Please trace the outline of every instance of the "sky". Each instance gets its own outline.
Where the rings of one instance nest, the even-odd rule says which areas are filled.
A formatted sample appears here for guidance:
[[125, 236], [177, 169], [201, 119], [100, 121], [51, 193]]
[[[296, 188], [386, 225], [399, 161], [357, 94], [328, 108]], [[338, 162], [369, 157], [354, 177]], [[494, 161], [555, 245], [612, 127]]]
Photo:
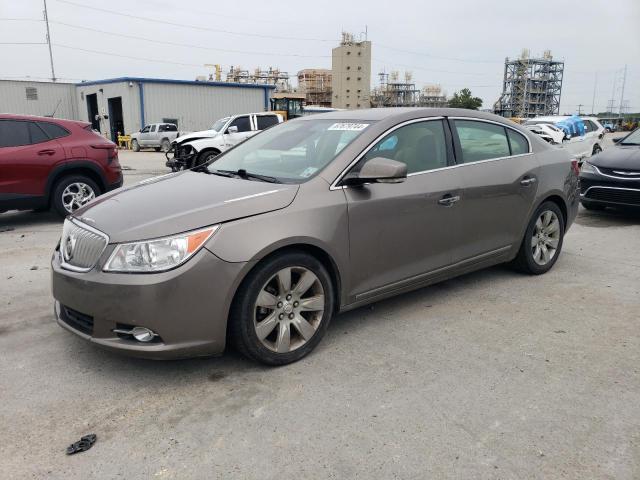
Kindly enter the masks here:
[[[135, 76], [192, 80], [211, 71], [204, 64], [222, 64], [224, 72], [232, 65], [249, 69], [275, 67], [294, 76], [302, 68], [331, 68], [331, 48], [338, 45], [343, 30], [372, 41], [372, 86], [377, 85], [379, 71], [410, 71], [418, 87], [439, 83], [449, 96], [466, 86], [483, 100], [483, 108], [491, 108], [501, 93], [505, 57], [516, 58], [525, 47], [536, 57], [550, 49], [554, 58], [565, 62], [561, 113], [585, 112], [603, 112], [614, 95], [617, 112], [623, 85], [622, 71], [627, 64], [624, 98], [629, 112], [640, 112], [640, 0], [571, 0], [543, 2], [507, 0], [389, 1], [282, 1], [244, 0], [240, 2], [208, 0], [47, 0], [56, 77], [64, 81], [92, 80], [125, 76]], [[0, 0], [0, 78], [51, 78], [42, 0]]]

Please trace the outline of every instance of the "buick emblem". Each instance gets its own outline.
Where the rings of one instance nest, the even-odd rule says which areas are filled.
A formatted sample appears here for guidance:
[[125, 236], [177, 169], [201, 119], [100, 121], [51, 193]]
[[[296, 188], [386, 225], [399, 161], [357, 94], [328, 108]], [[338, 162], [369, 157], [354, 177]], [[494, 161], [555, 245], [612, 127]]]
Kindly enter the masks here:
[[75, 245], [77, 240], [73, 234], [69, 234], [65, 240], [63, 248], [63, 256], [65, 261], [69, 261], [72, 257], [75, 249]]

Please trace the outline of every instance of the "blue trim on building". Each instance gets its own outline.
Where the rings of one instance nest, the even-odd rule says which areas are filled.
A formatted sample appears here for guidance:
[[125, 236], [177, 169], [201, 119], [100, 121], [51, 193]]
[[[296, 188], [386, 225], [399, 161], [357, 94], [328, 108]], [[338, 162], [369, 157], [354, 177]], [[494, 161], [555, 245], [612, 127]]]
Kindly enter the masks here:
[[140, 125], [141, 130], [145, 125], [144, 100], [144, 87], [143, 82], [138, 82], [139, 91], [140, 113], [141, 127]]
[[228, 82], [206, 81], [172, 80], [168, 79], [144, 78], [136, 77], [121, 77], [109, 79], [91, 81], [76, 83], [75, 85], [79, 87], [115, 83], [123, 83], [127, 82], [146, 83], [167, 84], [188, 85], [192, 85], [208, 87], [223, 87], [246, 88], [260, 88], [266, 91], [275, 89], [275, 85], [251, 84]]

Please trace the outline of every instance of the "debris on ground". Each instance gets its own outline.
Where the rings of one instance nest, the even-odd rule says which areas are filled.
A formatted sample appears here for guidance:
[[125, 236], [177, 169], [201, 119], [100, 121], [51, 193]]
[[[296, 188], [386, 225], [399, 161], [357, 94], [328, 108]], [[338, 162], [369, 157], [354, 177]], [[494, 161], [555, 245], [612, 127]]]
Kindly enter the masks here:
[[29, 269], [33, 271], [35, 270], [38, 270], [38, 266], [33, 266]]
[[89, 434], [81, 437], [80, 441], [74, 443], [67, 447], [66, 451], [67, 455], [71, 455], [76, 453], [85, 451], [91, 448], [97, 439], [97, 435], [93, 434]]

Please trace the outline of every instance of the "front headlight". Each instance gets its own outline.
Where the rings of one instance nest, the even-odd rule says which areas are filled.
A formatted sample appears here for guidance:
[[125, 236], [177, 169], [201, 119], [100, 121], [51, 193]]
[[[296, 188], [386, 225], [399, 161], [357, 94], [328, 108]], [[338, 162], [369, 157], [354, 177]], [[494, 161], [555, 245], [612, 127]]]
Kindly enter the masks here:
[[184, 263], [200, 249], [204, 244], [218, 229], [219, 224], [203, 229], [167, 237], [138, 242], [119, 244], [109, 258], [103, 270], [107, 272], [150, 273], [160, 272], [172, 269]]
[[582, 163], [581, 172], [593, 174], [597, 174], [598, 173], [594, 166], [589, 163], [590, 162], [585, 161]]

